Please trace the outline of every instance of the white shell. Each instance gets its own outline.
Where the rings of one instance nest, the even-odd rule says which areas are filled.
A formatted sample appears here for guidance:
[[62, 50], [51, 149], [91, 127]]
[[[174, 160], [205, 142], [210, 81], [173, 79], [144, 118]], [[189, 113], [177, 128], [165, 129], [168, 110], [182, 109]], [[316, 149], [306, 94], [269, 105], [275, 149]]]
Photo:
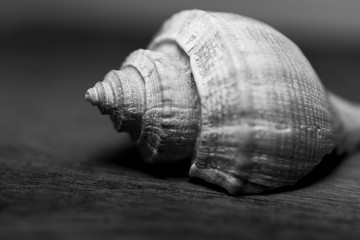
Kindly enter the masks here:
[[149, 162], [177, 161], [182, 159], [191, 158], [192, 164], [189, 175], [221, 186], [231, 193], [256, 193], [283, 186], [292, 185], [314, 168], [327, 153], [331, 152], [335, 145], [340, 124], [325, 90], [311, 66], [298, 47], [282, 34], [265, 24], [249, 18], [227, 13], [218, 13], [193, 10], [180, 12], [167, 20], [146, 50], [139, 50], [132, 53], [126, 60], [119, 71], [115, 71], [95, 88], [88, 90], [86, 98], [112, 116], [118, 130], [130, 132], [144, 154], [145, 160]]

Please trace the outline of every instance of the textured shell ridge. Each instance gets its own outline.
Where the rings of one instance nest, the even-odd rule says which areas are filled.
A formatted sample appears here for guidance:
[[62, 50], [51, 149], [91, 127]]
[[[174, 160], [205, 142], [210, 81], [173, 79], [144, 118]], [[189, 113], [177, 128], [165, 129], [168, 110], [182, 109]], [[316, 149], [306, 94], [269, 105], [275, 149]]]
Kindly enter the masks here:
[[246, 193], [255, 194], [281, 187], [293, 185], [311, 171], [321, 160], [328, 161], [324, 156], [333, 151], [338, 154], [354, 152], [360, 145], [359, 106], [333, 94], [326, 90], [307, 58], [296, 44], [272, 27], [255, 19], [231, 13], [210, 12], [199, 10], [186, 10], [175, 14], [165, 21], [146, 49], [135, 50], [125, 60], [118, 70], [112, 70], [100, 81], [86, 91], [84, 99], [110, 117], [117, 131], [127, 133], [138, 148], [145, 162], [180, 167], [173, 162], [179, 162], [181, 167], [189, 167], [189, 176], [199, 178], [224, 188], [231, 194]]
[[[146, 162], [176, 161], [192, 154], [195, 143], [198, 127], [197, 110], [197, 99], [192, 99], [188, 96], [195, 96], [194, 89], [187, 81], [191, 72], [187, 71], [187, 66], [183, 66], [173, 59], [159, 52], [155, 52], [147, 50], [136, 50], [126, 59], [121, 68], [132, 67], [138, 70], [144, 81], [145, 87], [145, 96], [146, 108], [143, 114], [142, 130], [140, 136], [137, 141], [137, 144], [142, 151]], [[178, 79], [172, 83], [173, 79]], [[172, 91], [176, 88], [176, 92]]]
[[[165, 41], [175, 41], [188, 55], [196, 86], [201, 99], [202, 126], [197, 142], [196, 160], [189, 174], [200, 175], [207, 180], [221, 185], [220, 177], [216, 177], [218, 170], [211, 172], [211, 169], [220, 169], [231, 178], [235, 177], [254, 187], [259, 185], [265, 188], [272, 188], [278, 185], [289, 185], [294, 183], [294, 179], [309, 172], [320, 159], [333, 148], [334, 134], [331, 129], [333, 121], [327, 102], [318, 96], [325, 96], [326, 92], [306, 59], [298, 47], [276, 30], [256, 20], [231, 14], [209, 13], [197, 10], [180, 12], [166, 22], [149, 47], [151, 49]], [[303, 171], [293, 170], [294, 161], [298, 162]]]

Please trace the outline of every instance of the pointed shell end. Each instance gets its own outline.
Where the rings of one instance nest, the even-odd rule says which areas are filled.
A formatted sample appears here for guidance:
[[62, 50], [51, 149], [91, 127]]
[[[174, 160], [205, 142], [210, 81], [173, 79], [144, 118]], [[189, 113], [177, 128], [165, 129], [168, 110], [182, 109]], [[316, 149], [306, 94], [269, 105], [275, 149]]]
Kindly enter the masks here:
[[99, 105], [99, 97], [96, 90], [93, 88], [91, 88], [87, 90], [85, 94], [85, 100], [89, 102], [93, 105]]

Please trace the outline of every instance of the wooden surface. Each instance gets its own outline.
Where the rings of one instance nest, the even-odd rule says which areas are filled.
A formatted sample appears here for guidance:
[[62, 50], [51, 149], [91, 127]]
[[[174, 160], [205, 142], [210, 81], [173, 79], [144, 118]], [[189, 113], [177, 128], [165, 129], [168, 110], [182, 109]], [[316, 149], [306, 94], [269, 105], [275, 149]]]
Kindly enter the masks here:
[[[330, 156], [307, 178], [294, 188], [263, 195], [232, 197], [219, 189], [199, 181], [191, 180], [186, 176], [186, 166], [163, 166], [153, 167], [142, 164], [139, 155], [126, 136], [115, 133], [108, 117], [101, 116], [97, 110], [84, 101], [85, 90], [103, 77], [107, 71], [118, 66], [131, 50], [146, 46], [148, 39], [138, 40], [135, 35], [109, 36], [98, 37], [81, 33], [44, 29], [34, 32], [24, 29], [1, 38], [0, 57], [0, 168], [0, 239], [218, 239], [222, 238], [249, 239], [360, 239], [360, 153], [347, 157]], [[360, 100], [358, 92], [360, 86], [359, 53], [306, 50], [307, 54], [328, 88], [345, 97], [355, 100]]]

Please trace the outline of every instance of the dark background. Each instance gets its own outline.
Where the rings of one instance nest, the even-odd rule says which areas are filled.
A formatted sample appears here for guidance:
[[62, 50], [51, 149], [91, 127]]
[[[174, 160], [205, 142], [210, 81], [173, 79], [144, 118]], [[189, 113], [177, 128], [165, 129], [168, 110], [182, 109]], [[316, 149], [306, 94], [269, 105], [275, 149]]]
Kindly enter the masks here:
[[183, 3], [172, 1], [87, 1], [83, 0], [45, 1], [18, 1], [3, 0], [0, 4], [0, 137], [0, 239], [69, 239], [127, 238], [182, 239], [186, 238], [205, 239], [228, 237], [263, 239], [315, 239], [323, 236], [329, 239], [360, 237], [360, 154], [345, 157], [333, 156], [326, 158], [316, 170], [297, 187], [265, 195], [231, 197], [221, 190], [201, 182], [189, 180], [183, 167], [152, 167], [144, 165], [126, 135], [117, 134], [110, 121], [84, 100], [85, 90], [104, 77], [108, 70], [116, 69], [130, 52], [139, 48], [145, 48], [162, 22], [172, 14], [183, 9], [199, 8], [208, 10], [233, 12], [253, 17], [266, 22], [284, 33], [300, 46], [315, 68], [323, 83], [329, 90], [353, 101], [359, 101], [360, 75], [360, 2], [355, 0], [331, 1], [310, 0], [302, 1], [218, 1], [194, 0]]

